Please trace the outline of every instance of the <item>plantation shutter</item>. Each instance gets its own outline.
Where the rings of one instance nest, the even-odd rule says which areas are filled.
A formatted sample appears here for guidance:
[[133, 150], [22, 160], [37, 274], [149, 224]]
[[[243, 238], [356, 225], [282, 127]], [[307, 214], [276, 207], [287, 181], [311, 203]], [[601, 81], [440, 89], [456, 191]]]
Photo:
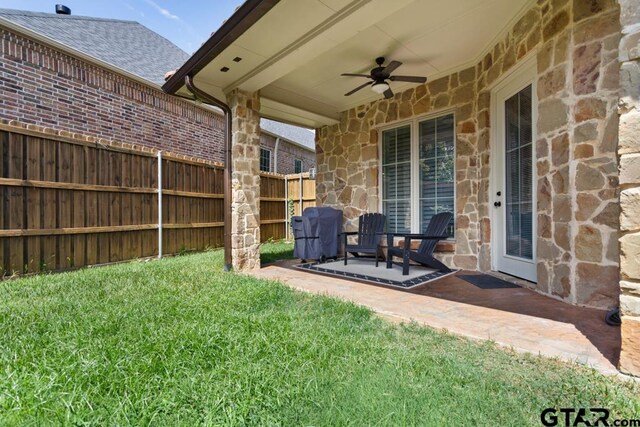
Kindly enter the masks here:
[[382, 197], [383, 211], [387, 218], [388, 232], [405, 233], [410, 232], [411, 224], [411, 134], [410, 125], [383, 131], [382, 138]]

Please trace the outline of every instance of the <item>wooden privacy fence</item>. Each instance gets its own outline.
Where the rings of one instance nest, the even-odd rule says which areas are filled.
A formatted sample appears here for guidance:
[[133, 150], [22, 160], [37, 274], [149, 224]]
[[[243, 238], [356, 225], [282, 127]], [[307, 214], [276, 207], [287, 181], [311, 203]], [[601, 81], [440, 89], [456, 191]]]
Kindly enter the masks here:
[[291, 216], [298, 215], [307, 207], [312, 207], [316, 205], [315, 188], [315, 180], [310, 177], [308, 173], [286, 175], [268, 174], [262, 173], [261, 178], [261, 204], [260, 208], [261, 238], [263, 242], [269, 239], [278, 240], [291, 238], [289, 224]]
[[[7, 275], [64, 269], [219, 247], [223, 246], [223, 168], [218, 165], [146, 150], [67, 137], [0, 124], [0, 196], [2, 200], [0, 215], [0, 274]], [[269, 174], [262, 177], [261, 228], [263, 240], [285, 238], [287, 234], [288, 191], [284, 189], [290, 178]], [[302, 186], [315, 187], [303, 177]]]

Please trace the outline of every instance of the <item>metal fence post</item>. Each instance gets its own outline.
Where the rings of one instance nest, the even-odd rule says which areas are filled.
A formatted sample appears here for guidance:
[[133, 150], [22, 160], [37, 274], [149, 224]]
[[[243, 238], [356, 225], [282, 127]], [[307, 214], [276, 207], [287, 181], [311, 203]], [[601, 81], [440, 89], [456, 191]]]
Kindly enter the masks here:
[[303, 177], [301, 172], [300, 175], [299, 183], [300, 203], [300, 209], [299, 214], [302, 215], [303, 209]]
[[289, 239], [290, 217], [288, 199], [288, 178], [286, 174], [284, 178], [285, 207], [285, 239], [289, 241]]
[[158, 151], [157, 155], [158, 161], [158, 173], [157, 177], [158, 199], [158, 220], [157, 218], [158, 226], [158, 258], [162, 258], [163, 252], [163, 247], [162, 249], [163, 241], [163, 224], [162, 201], [162, 151]]

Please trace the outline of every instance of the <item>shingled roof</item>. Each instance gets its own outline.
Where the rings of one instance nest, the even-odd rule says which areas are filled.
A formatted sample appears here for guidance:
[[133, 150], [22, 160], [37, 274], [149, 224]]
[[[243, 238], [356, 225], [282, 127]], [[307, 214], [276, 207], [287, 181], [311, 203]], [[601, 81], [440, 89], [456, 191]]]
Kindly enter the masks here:
[[168, 40], [138, 22], [71, 15], [64, 15], [7, 9], [0, 9], [0, 19], [4, 19], [85, 54], [129, 72], [149, 81], [160, 85], [164, 83], [164, 73], [179, 67], [191, 56]]
[[290, 125], [268, 119], [262, 118], [260, 122], [260, 126], [261, 130], [281, 138], [310, 150], [315, 150], [315, 132], [308, 129]]

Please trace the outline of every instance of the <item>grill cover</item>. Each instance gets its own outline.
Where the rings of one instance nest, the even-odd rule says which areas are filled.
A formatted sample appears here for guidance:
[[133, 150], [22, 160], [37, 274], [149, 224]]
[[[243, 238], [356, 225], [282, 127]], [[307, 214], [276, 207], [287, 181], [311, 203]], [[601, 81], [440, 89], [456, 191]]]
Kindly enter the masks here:
[[337, 257], [339, 249], [339, 237], [342, 227], [342, 211], [329, 207], [309, 207], [304, 210], [302, 216], [294, 216], [292, 219], [292, 226], [294, 237], [294, 256], [303, 260], [314, 259], [319, 260], [325, 258]]

